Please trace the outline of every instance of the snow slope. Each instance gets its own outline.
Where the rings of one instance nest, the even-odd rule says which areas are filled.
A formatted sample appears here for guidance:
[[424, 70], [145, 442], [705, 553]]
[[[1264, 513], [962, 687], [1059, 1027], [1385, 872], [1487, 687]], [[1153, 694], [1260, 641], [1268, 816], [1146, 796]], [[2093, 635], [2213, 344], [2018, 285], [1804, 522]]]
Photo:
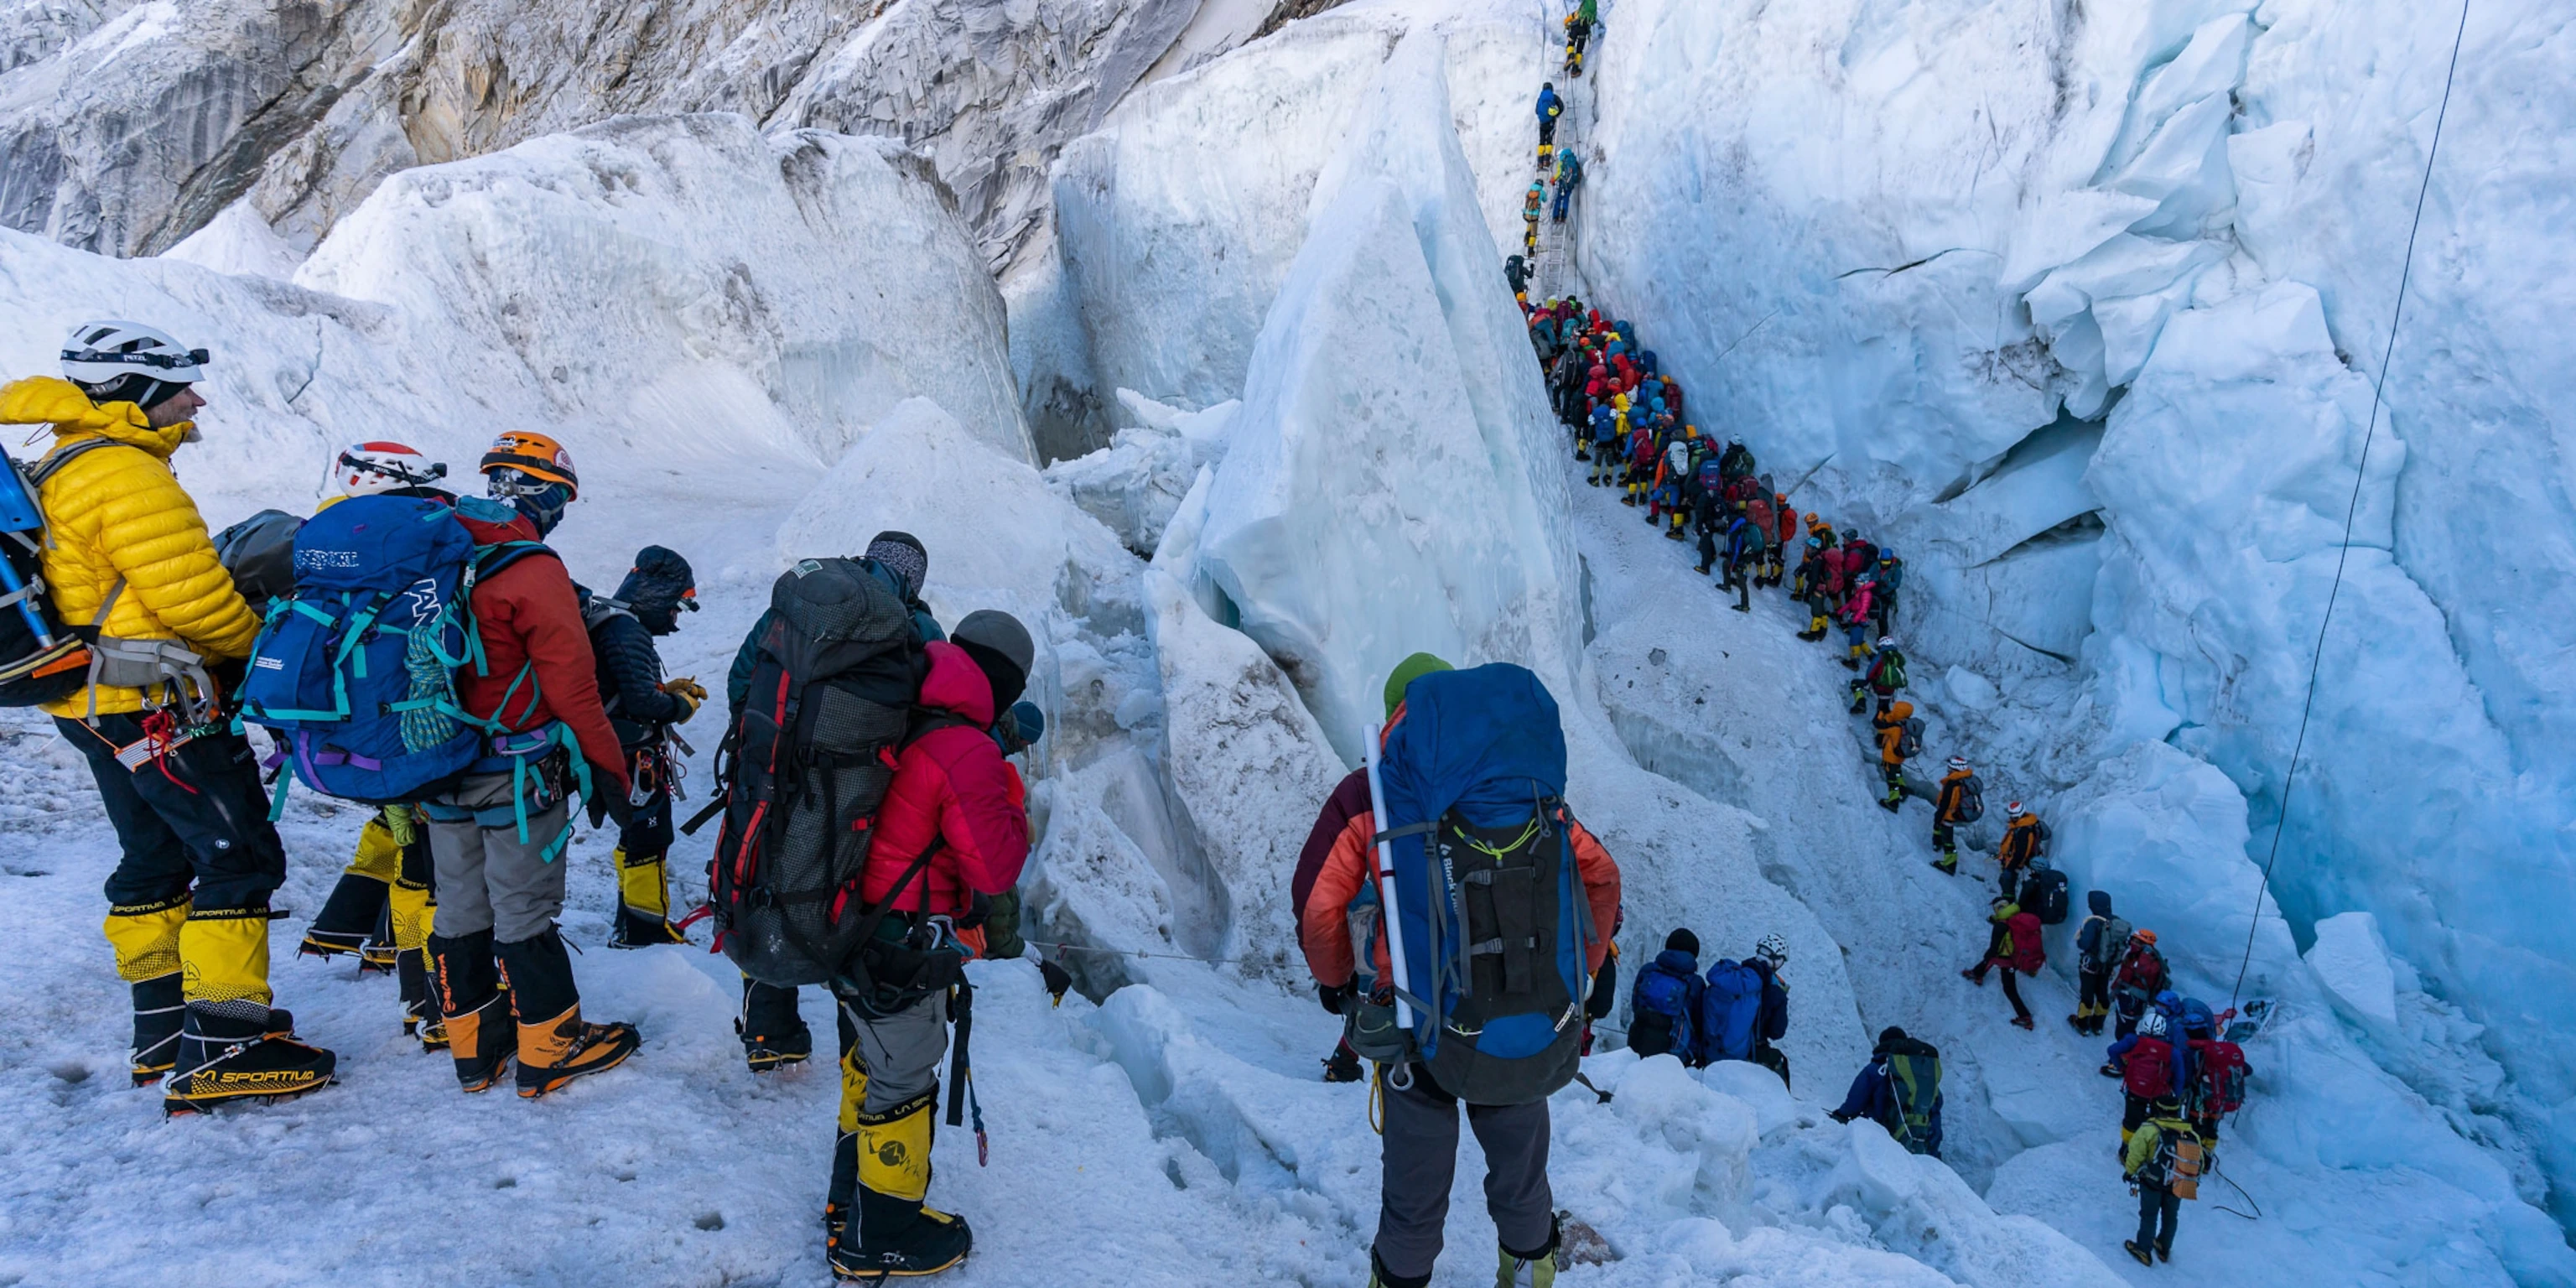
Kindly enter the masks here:
[[[807, 135], [754, 147], [723, 120], [632, 121], [401, 179], [348, 220], [301, 271], [308, 282], [378, 293], [372, 302], [166, 261], [116, 263], [11, 234], [0, 246], [22, 337], [94, 308], [155, 317], [218, 348], [207, 440], [179, 463], [218, 523], [257, 503], [301, 505], [323, 442], [360, 433], [410, 436], [454, 462], [472, 459], [475, 426], [625, 382], [631, 437], [603, 410], [550, 422], [584, 461], [586, 491], [558, 542], [578, 577], [604, 583], [643, 540], [673, 543], [697, 559], [705, 611], [665, 647], [673, 672], [716, 675], [782, 562], [801, 552], [851, 549], [882, 525], [919, 532], [934, 552], [927, 598], [943, 616], [998, 604], [1033, 622], [1045, 653], [1031, 687], [1055, 716], [1031, 771], [1043, 840], [1029, 879], [1037, 934], [1167, 954], [1075, 961], [1106, 1004], [1044, 1009], [1027, 964], [985, 965], [978, 1083], [996, 1148], [988, 1170], [949, 1132], [940, 1192], [977, 1221], [980, 1250], [959, 1283], [1310, 1282], [1358, 1278], [1377, 1199], [1363, 1090], [1313, 1079], [1332, 1027], [1294, 990], [1279, 873], [1338, 762], [1286, 676], [1248, 637], [1216, 623], [1191, 592], [1215, 467], [1169, 519], [1153, 566], [941, 396], [974, 403], [976, 355], [1000, 353], [997, 320], [972, 294], [947, 293], [947, 352], [827, 369], [820, 406], [885, 405], [838, 444], [797, 420], [799, 386], [763, 381], [773, 349], [707, 350], [761, 331], [706, 322], [703, 267], [746, 239], [804, 226], [831, 243], [842, 211], [827, 186], [797, 220], [719, 222], [695, 193], [759, 193], [786, 162], [854, 150], [848, 183], [911, 182], [874, 146]], [[0, 1181], [0, 1270], [29, 1282], [111, 1282], [184, 1257], [231, 1283], [462, 1278], [676, 1283], [819, 1279], [818, 1202], [834, 1086], [819, 1070], [752, 1079], [727, 1032], [734, 979], [720, 960], [684, 950], [585, 954], [579, 969], [594, 1012], [638, 1021], [649, 1043], [631, 1067], [542, 1103], [454, 1097], [447, 1067], [396, 1036], [390, 984], [281, 953], [277, 983], [306, 1034], [343, 1052], [344, 1087], [266, 1110], [158, 1124], [152, 1095], [115, 1084], [123, 997], [88, 929], [112, 850], [76, 761], [38, 722], [13, 717], [0, 789], [0, 845], [32, 926], [0, 950], [0, 1099], [18, 1118], [53, 1122]], [[2034, 1222], [1996, 1217], [1951, 1175], [1736, 1070], [1705, 1078], [1611, 1054], [1594, 1061], [1613, 1106], [1571, 1091], [1558, 1110], [1564, 1201], [1607, 1237], [1599, 1284], [1646, 1284], [1786, 1260], [1813, 1282], [2106, 1282], [2094, 1258]], [[1451, 344], [1509, 383], [1490, 398], [1492, 433], [1529, 439], [1496, 499], [1532, 512], [1520, 529], [1549, 561], [1571, 558], [1570, 528], [1534, 518], [1553, 470], [1528, 374], [1510, 375], [1506, 305], [1464, 272], [1491, 257], [1454, 142], [1433, 133], [1448, 179], [1423, 190], [1431, 256], [1454, 278]], [[1601, 761], [1577, 779], [1644, 888], [1705, 843], [1682, 791]], [[317, 907], [362, 813], [298, 792], [282, 822], [292, 864], [281, 907]], [[1794, 1051], [1848, 1065], [1860, 1042], [1823, 932], [1795, 923], [1811, 1010]], [[1277, 428], [1172, 414], [1137, 401], [1178, 435], [1196, 431], [1240, 487], [1312, 489], [1311, 465], [1229, 443]], [[943, 261], [882, 235], [840, 250], [769, 243], [763, 259], [857, 254], [893, 299], [940, 297]], [[614, 892], [603, 835], [575, 842], [568, 938], [599, 947]], [[1558, 603], [1551, 631], [1504, 638], [1575, 689], [1574, 608]], [[1473, 1167], [1461, 1176], [1452, 1278], [1481, 1273]], [[1364, 297], [1276, 320], [1332, 332], [1387, 304]], [[654, 412], [688, 397], [732, 412], [689, 435]], [[846, 319], [776, 306], [820, 347]], [[1599, 762], [1607, 725], [1574, 701], [1579, 733]], [[684, 842], [673, 866], [687, 898], [705, 838]], [[458, 1226], [539, 1232], [539, 1238], [457, 1240]], [[757, 270], [727, 279], [754, 305], [770, 298]], [[45, 352], [22, 339], [5, 368], [42, 370]], [[1392, 171], [1415, 156], [1391, 140], [1370, 162]], [[1774, 892], [1747, 925], [1798, 913]], [[1279, 388], [1321, 378], [1283, 358]], [[149, 1205], [164, 1213], [141, 1232], [121, 1217]], [[1391, 421], [1420, 444], [1444, 426]], [[559, 299], [580, 264], [593, 290]], [[1438, 108], [1432, 74], [1410, 88]], [[1900, 1241], [1931, 1267], [1875, 1246]]]
[[[2551, 754], [2576, 703], [2564, 675], [2567, 509], [2560, 413], [2566, 353], [2553, 328], [2515, 321], [2566, 299], [2553, 211], [2564, 206], [2565, 134], [2527, 122], [2563, 110], [2571, 65], [2563, 16], [2530, 4], [2481, 5], [2471, 14], [2385, 399], [2373, 427], [2372, 397], [2459, 12], [2455, 7], [2216, 0], [2115, 7], [1621, 2], [1600, 44], [1580, 272], [1648, 330], [1720, 433], [1744, 437], [1809, 501], [1886, 539], [1911, 565], [1908, 648], [1949, 678], [1917, 695], [2005, 790], [2061, 810], [2133, 745], [2163, 741], [2215, 767], [2247, 798], [2255, 860], [2269, 854], [2326, 600], [2336, 613], [2283, 838], [2277, 892], [2296, 932], [2343, 910], [2370, 910], [2433, 991], [2485, 1026], [2475, 1044], [2513, 1076], [2460, 1102], [2548, 1160], [2551, 1209], [2565, 1220], [2576, 1049], [2566, 1044], [2569, 759]], [[2194, 917], [2193, 934], [2223, 940], [2227, 917]], [[2429, 1051], [2390, 1063], [2412, 1073], [2445, 1062]], [[2518, 1165], [2525, 1198], [2543, 1197], [2539, 1176]], [[2233, 854], [2197, 879], [2223, 885]]]

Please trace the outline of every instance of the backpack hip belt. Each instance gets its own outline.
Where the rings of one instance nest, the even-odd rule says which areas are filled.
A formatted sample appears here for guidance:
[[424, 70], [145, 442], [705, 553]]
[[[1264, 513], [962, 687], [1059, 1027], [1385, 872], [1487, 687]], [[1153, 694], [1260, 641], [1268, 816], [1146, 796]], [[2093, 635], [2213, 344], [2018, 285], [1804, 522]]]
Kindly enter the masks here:
[[[495, 732], [486, 738], [487, 754], [470, 765], [464, 773], [477, 776], [509, 773], [513, 781], [509, 805], [470, 809], [441, 802], [423, 806], [434, 820], [453, 823], [470, 821], [480, 828], [514, 827], [519, 843], [531, 844], [529, 822], [532, 777], [536, 791], [542, 792], [547, 785], [542, 761], [558, 747], [567, 751], [575, 794], [588, 798], [593, 789], [589, 768], [568, 725], [558, 719], [526, 731]], [[562, 830], [545, 845], [539, 857], [547, 863], [557, 859], [572, 838], [573, 824], [568, 810]], [[539, 813], [558, 802], [549, 800], [539, 807]], [[278, 792], [282, 802], [285, 784], [283, 778]]]

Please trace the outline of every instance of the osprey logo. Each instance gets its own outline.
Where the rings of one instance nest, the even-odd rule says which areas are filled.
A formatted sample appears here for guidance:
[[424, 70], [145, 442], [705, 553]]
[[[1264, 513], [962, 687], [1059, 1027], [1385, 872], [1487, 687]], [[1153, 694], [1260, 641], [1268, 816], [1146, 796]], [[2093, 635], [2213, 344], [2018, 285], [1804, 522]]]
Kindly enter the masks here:
[[359, 558], [355, 550], [343, 550], [308, 548], [298, 548], [295, 553], [295, 561], [299, 571], [353, 570], [359, 567]]
[[427, 621], [438, 614], [442, 606], [437, 582], [432, 578], [424, 577], [405, 589], [398, 600], [414, 623]]

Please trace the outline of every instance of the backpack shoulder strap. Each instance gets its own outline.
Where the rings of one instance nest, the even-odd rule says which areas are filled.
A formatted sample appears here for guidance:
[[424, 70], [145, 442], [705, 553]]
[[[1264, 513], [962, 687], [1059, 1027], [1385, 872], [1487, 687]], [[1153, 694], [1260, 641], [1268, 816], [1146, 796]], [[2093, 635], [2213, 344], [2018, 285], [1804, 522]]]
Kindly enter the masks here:
[[543, 543], [534, 541], [511, 541], [488, 545], [478, 545], [469, 560], [476, 580], [490, 577], [522, 559], [534, 555], [543, 555], [561, 560], [559, 554]]
[[610, 597], [594, 595], [584, 602], [583, 619], [586, 632], [595, 633], [610, 620], [621, 617], [633, 620], [639, 620], [628, 604]]
[[144, 449], [105, 438], [90, 438], [73, 443], [59, 449], [26, 471], [30, 487], [39, 488], [74, 459], [100, 449], [122, 447], [137, 451]]

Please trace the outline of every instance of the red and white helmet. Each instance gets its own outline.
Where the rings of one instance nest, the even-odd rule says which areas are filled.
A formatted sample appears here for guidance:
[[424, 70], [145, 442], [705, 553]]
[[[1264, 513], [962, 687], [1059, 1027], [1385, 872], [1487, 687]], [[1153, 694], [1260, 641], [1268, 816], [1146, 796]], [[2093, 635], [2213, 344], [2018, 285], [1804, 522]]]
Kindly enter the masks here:
[[424, 486], [446, 477], [446, 464], [430, 461], [417, 450], [403, 443], [379, 440], [350, 444], [335, 455], [322, 486], [323, 497], [353, 497], [379, 494], [402, 488]]

